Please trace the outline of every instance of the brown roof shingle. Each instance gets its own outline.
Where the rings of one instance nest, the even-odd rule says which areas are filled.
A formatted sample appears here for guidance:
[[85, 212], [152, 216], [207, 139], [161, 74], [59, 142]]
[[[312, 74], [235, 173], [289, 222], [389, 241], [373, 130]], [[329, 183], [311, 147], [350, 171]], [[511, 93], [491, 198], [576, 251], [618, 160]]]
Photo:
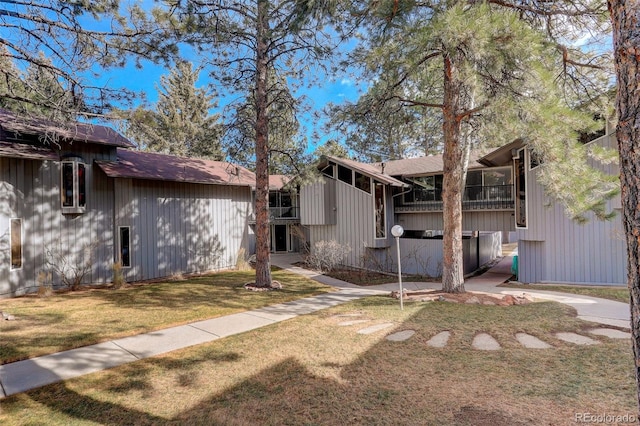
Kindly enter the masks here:
[[192, 158], [179, 157], [170, 155], [137, 151], [122, 149], [118, 149], [117, 153], [118, 161], [96, 161], [97, 165], [111, 178], [127, 178], [210, 184], [246, 186], [251, 186], [255, 184], [255, 177], [254, 173], [245, 168], [226, 162]]
[[111, 128], [104, 126], [77, 122], [66, 124], [58, 123], [43, 119], [29, 118], [20, 116], [12, 112], [0, 108], [0, 128], [6, 131], [14, 133], [40, 136], [51, 135], [72, 142], [87, 142], [104, 145], [120, 147], [135, 147], [130, 141]]

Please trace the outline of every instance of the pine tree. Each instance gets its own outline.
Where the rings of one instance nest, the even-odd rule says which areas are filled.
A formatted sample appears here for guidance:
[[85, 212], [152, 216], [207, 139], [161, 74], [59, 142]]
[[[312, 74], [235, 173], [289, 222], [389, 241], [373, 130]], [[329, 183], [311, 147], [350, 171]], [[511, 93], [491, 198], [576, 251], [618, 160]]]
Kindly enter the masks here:
[[[589, 125], [590, 118], [570, 110], [567, 100], [576, 101], [575, 92], [557, 90], [558, 76], [567, 76], [565, 88], [574, 89], [579, 86], [568, 83], [578, 82], [589, 97], [606, 88], [598, 86], [599, 79], [579, 80], [590, 76], [580, 74], [579, 61], [569, 54], [569, 50], [551, 36], [562, 19], [565, 26], [583, 18], [601, 19], [602, 11], [568, 7], [579, 6], [570, 2], [533, 3], [514, 1], [493, 1], [473, 2], [461, 1], [417, 3], [410, 1], [389, 0], [380, 2], [363, 2], [356, 14], [369, 16], [367, 31], [372, 36], [369, 43], [356, 52], [355, 60], [365, 64], [372, 80], [376, 80], [376, 98], [409, 108], [420, 107], [435, 109], [442, 123], [444, 176], [443, 189], [444, 247], [443, 270], [443, 291], [464, 292], [462, 260], [462, 191], [470, 147], [499, 134], [501, 143], [525, 137], [534, 150], [547, 159], [573, 165], [564, 168], [562, 178], [573, 176], [577, 182], [575, 170], [582, 170], [587, 160], [587, 153], [576, 145], [577, 131]], [[594, 172], [590, 183], [571, 190], [571, 183], [557, 186], [557, 197], [583, 204], [572, 213], [578, 218], [587, 208], [603, 214], [604, 198], [614, 195], [615, 186], [602, 175]], [[609, 185], [600, 198], [588, 197], [588, 191], [600, 183]]]
[[[216, 0], [211, 2], [185, 1], [171, 4], [175, 19], [184, 32], [186, 41], [191, 42], [202, 52], [207, 52], [207, 59], [214, 67], [213, 75], [229, 90], [244, 98], [241, 105], [253, 104], [255, 115], [252, 124], [255, 137], [254, 145], [256, 182], [255, 190], [256, 234], [256, 287], [271, 287], [268, 200], [269, 184], [270, 130], [270, 107], [282, 90], [277, 81], [273, 80], [274, 75], [287, 82], [287, 87], [294, 82], [302, 82], [302, 76], [310, 80], [309, 66], [330, 55], [334, 46], [330, 44], [333, 35], [325, 31], [324, 4], [317, 2], [278, 0], [242, 0], [236, 1]], [[246, 102], [247, 93], [251, 95], [250, 102]]]
[[[118, 1], [104, 0], [74, 2], [51, 0], [36, 2], [0, 1], [0, 24], [2, 56], [11, 60], [21, 71], [30, 68], [33, 76], [47, 74], [49, 81], [55, 81], [57, 97], [40, 93], [32, 98], [13, 90], [0, 90], [0, 98], [35, 105], [31, 110], [37, 113], [44, 111], [50, 116], [74, 117], [80, 113], [86, 116], [105, 115], [113, 109], [115, 102], [121, 103], [131, 101], [135, 95], [131, 90], [96, 85], [95, 81], [100, 79], [106, 69], [124, 66], [128, 61], [135, 60], [161, 61], [176, 53], [177, 49], [172, 27], [164, 24], [169, 22], [166, 11], [156, 10], [152, 13], [145, 13], [138, 2], [131, 2], [126, 10]], [[1, 80], [5, 81], [15, 79], [14, 69], [2, 67], [0, 71]], [[58, 88], [65, 92], [60, 99]]]
[[640, 231], [640, 153], [637, 147], [640, 140], [640, 6], [639, 0], [627, 1], [610, 0], [608, 4], [613, 26], [614, 53], [617, 75], [617, 96], [616, 107], [618, 119], [616, 130], [620, 159], [623, 218], [626, 237], [628, 285], [630, 292], [632, 343], [637, 390], [638, 406], [640, 412], [640, 242], [638, 238]]
[[220, 140], [222, 133], [219, 115], [209, 113], [217, 107], [214, 95], [207, 93], [206, 89], [196, 87], [200, 72], [190, 62], [179, 62], [169, 75], [162, 76], [158, 93], [158, 99], [155, 110], [137, 109], [132, 113], [126, 133], [144, 149], [159, 152], [182, 156], [208, 158], [220, 161], [223, 157]]

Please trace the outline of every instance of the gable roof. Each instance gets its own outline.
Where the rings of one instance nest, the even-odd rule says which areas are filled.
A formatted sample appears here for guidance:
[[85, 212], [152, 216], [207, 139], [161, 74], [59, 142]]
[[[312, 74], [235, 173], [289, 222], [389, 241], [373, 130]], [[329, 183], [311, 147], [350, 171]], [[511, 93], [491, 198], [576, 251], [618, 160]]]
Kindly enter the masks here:
[[[44, 119], [23, 117], [4, 109], [0, 109], [0, 128], [4, 132], [40, 136], [50, 135], [71, 142], [85, 142], [103, 145], [119, 147], [135, 147], [130, 141], [111, 128], [105, 126], [85, 123], [74, 122], [67, 124], [58, 123]], [[6, 138], [5, 141], [10, 142]]]
[[251, 186], [255, 184], [255, 175], [247, 169], [227, 162], [193, 158], [178, 157], [171, 155], [145, 152], [122, 149], [117, 149], [117, 161], [95, 161], [98, 166], [111, 178], [127, 178], [208, 184]]
[[375, 165], [357, 162], [357, 161], [331, 156], [324, 156], [324, 158], [369, 176], [380, 182], [393, 186], [400, 187], [409, 187], [409, 185], [399, 180], [392, 177], [388, 174], [382, 173], [379, 167]]

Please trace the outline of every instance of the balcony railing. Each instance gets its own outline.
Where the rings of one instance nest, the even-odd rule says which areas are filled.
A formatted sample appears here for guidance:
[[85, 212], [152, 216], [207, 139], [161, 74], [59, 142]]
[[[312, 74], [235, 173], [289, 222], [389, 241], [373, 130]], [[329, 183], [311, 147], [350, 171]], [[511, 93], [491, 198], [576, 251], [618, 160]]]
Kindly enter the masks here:
[[291, 220], [300, 218], [299, 211], [299, 207], [269, 207], [269, 213], [270, 219], [285, 219], [283, 220], [291, 219]]
[[[497, 186], [469, 186], [465, 188], [462, 205], [463, 210], [502, 210], [514, 208], [513, 189], [513, 185], [499, 185]], [[395, 199], [395, 212], [402, 212], [427, 211], [442, 211], [442, 201], [422, 201], [406, 203], [400, 196]]]

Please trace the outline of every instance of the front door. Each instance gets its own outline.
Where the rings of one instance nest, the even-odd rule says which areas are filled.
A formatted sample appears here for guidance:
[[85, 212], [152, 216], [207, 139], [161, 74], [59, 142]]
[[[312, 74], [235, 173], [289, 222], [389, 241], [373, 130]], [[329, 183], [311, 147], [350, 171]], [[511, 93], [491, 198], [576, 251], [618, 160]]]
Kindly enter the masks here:
[[272, 247], [272, 251], [277, 252], [285, 252], [288, 250], [287, 243], [288, 232], [287, 225], [279, 225], [275, 224], [277, 225], [272, 225], [272, 235], [271, 239]]

